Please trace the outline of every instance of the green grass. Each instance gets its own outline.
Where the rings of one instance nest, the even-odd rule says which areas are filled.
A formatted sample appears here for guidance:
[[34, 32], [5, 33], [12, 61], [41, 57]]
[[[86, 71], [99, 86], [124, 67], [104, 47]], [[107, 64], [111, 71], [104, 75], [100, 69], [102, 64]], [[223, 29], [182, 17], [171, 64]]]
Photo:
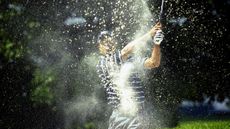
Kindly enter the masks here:
[[230, 120], [228, 121], [206, 121], [203, 120], [199, 121], [188, 121], [179, 123], [178, 127], [174, 128], [177, 129], [230, 129]]
[[[178, 125], [177, 127], [173, 128], [174, 129], [230, 129], [230, 119], [221, 119], [223, 120], [219, 119], [220, 120], [216, 119], [184, 119], [186, 120], [181, 120]], [[167, 129], [169, 128], [164, 128]]]

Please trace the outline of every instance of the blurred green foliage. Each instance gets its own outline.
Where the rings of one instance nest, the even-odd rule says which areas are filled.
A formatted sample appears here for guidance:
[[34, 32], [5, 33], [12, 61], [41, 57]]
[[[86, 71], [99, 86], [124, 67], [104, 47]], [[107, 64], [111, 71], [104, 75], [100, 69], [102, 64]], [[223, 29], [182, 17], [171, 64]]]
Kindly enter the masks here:
[[0, 0], [0, 5], [2, 5], [2, 7], [7, 6], [9, 6], [8, 7], [0, 12], [0, 55], [2, 55], [3, 56], [5, 61], [8, 62], [22, 58], [26, 53], [28, 50], [26, 46], [32, 37], [35, 37], [39, 31], [40, 23], [32, 16], [27, 14], [29, 13], [23, 9], [25, 8], [21, 6], [20, 2], [15, 0], [16, 1], [10, 1], [15, 4], [12, 4], [7, 2], [1, 1]]
[[[10, 62], [19, 60], [24, 58], [29, 51], [27, 47], [28, 44], [33, 37], [36, 37], [39, 32], [41, 26], [39, 21], [35, 20], [34, 16], [29, 13], [29, 12], [24, 9], [26, 8], [22, 6], [23, 1], [20, 1], [14, 0], [10, 2], [4, 1], [0, 1], [1, 8], [6, 8], [0, 11], [0, 56], [2, 57], [2, 61], [5, 65], [6, 64]], [[45, 72], [43, 72], [38, 69], [36, 69], [33, 74], [34, 78], [32, 81], [33, 88], [31, 90], [31, 100], [35, 103], [44, 103], [49, 104], [49, 105], [53, 103], [54, 97], [52, 93], [51, 87], [53, 84], [54, 77], [51, 71]]]
[[1, 24], [0, 25], [0, 54], [2, 54], [5, 58], [7, 61], [11, 61], [15, 59], [17, 59], [21, 57], [24, 51], [23, 51], [25, 47], [24, 48], [22, 41], [21, 43], [21, 39], [15, 39], [13, 34], [11, 32], [7, 27], [10, 26], [10, 21], [14, 20], [13, 18], [20, 15], [21, 14], [16, 14], [15, 11], [14, 11], [6, 10], [8, 11], [4, 11], [0, 12], [0, 20]]
[[19, 45], [15, 43], [9, 39], [5, 39], [7, 40], [4, 40], [0, 46], [0, 53], [4, 55], [5, 58], [9, 61], [10, 61], [20, 58], [23, 54], [24, 50], [23, 52], [24, 49], [22, 45], [21, 46], [19, 41]]
[[97, 129], [96, 125], [94, 124], [96, 123], [90, 122], [89, 123], [85, 123], [83, 127], [78, 126], [77, 124], [72, 126], [70, 129]]
[[94, 123], [89, 123], [85, 124], [85, 129], [96, 129], [96, 127]]
[[40, 69], [36, 69], [34, 73], [34, 77], [32, 81], [32, 87], [33, 87], [31, 96], [31, 100], [37, 103], [42, 104], [47, 104], [49, 105], [53, 104], [54, 100], [54, 93], [52, 91], [53, 86], [54, 88], [55, 82], [55, 77], [51, 70], [45, 71], [41, 71]]

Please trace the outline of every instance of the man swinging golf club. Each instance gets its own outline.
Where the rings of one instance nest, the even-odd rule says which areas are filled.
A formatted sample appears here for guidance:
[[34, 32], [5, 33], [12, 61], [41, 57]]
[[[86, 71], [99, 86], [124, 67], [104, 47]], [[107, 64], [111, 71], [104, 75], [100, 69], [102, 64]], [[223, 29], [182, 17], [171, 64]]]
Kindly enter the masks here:
[[[101, 55], [100, 61], [97, 66], [97, 71], [104, 87], [107, 96], [108, 104], [112, 106], [113, 112], [109, 120], [109, 129], [146, 129], [145, 125], [141, 119], [143, 115], [144, 110], [145, 96], [143, 86], [141, 83], [141, 80], [138, 73], [136, 71], [134, 67], [130, 73], [127, 78], [128, 83], [122, 81], [122, 79], [125, 79], [126, 77], [120, 74], [124, 71], [123, 67], [127, 64], [131, 64], [136, 61], [134, 54], [138, 47], [147, 44], [146, 38], [153, 37], [153, 41], [154, 43], [150, 57], [144, 58], [138, 60], [138, 67], [142, 66], [144, 68], [150, 69], [158, 67], [160, 63], [161, 58], [160, 45], [164, 37], [164, 36], [161, 30], [161, 24], [159, 21], [151, 30], [141, 37], [129, 43], [121, 50], [116, 50], [116, 42], [108, 31], [102, 31], [98, 38], [99, 48]], [[131, 105], [127, 110], [121, 110], [126, 106]], [[126, 112], [130, 112], [134, 109], [136, 109], [132, 112], [132, 116]], [[119, 78], [120, 75], [120, 79], [118, 82], [115, 78]], [[128, 99], [127, 96], [131, 96]]]

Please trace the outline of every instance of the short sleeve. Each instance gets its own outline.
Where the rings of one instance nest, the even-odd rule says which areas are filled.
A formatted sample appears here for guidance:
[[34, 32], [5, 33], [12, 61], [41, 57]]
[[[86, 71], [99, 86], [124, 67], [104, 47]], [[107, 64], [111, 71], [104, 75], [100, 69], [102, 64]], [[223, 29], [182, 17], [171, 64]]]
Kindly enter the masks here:
[[147, 59], [147, 57], [143, 58], [142, 57], [141, 62], [142, 65], [145, 69], [145, 62]]
[[98, 63], [96, 67], [97, 68], [97, 72], [100, 78], [104, 78], [105, 76], [105, 69], [104, 71], [105, 67], [104, 64], [104, 60], [105, 59], [101, 58]]
[[122, 64], [121, 51], [119, 50], [117, 50], [114, 55], [115, 63], [118, 65]]

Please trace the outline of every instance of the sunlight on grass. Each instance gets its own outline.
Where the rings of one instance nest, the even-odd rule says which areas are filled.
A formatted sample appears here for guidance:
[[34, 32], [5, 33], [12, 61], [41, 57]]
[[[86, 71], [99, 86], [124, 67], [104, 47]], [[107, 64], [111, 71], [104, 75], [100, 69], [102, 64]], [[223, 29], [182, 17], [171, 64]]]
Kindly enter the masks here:
[[[178, 126], [172, 129], [230, 129], [230, 120], [217, 121], [201, 120], [196, 120], [192, 121], [188, 121], [180, 122]], [[170, 129], [168, 128], [163, 128], [166, 129]]]

